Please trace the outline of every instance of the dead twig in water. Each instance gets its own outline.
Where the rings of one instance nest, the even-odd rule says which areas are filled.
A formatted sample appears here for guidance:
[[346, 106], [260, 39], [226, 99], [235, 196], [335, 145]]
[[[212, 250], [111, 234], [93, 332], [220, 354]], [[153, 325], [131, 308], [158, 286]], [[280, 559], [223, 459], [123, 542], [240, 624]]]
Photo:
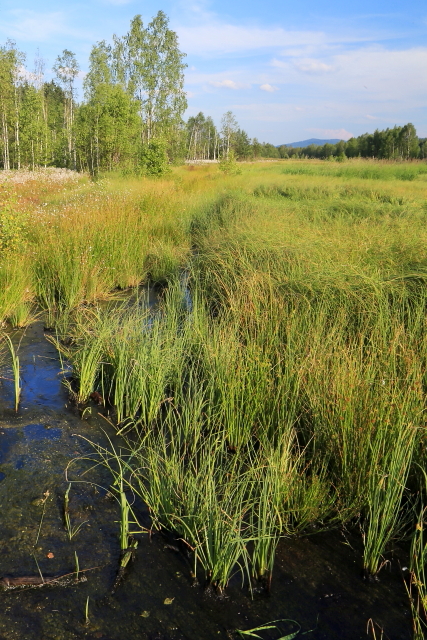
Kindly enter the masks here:
[[[33, 588], [57, 584], [60, 586], [64, 586], [68, 584], [67, 578], [77, 575], [75, 571], [50, 578], [44, 578], [40, 576], [9, 577], [4, 577], [0, 579], [0, 590], [10, 590], [22, 588]], [[79, 570], [79, 575], [91, 571], [101, 568], [99, 566], [83, 570]], [[72, 582], [72, 584], [79, 582], [86, 582], [87, 580], [86, 576], [82, 576]]]

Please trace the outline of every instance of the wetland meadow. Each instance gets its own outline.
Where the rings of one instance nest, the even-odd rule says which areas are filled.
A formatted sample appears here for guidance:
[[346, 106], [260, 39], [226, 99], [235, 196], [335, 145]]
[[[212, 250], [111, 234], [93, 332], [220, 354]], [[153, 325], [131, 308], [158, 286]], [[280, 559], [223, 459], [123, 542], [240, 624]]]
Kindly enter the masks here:
[[427, 629], [425, 510], [427, 506], [426, 374], [427, 358], [427, 163], [354, 160], [345, 161], [297, 160], [239, 163], [239, 172], [224, 174], [215, 163], [175, 167], [163, 178], [135, 178], [112, 174], [95, 180], [68, 170], [11, 171], [0, 174], [0, 497], [1, 593], [0, 639], [71, 640], [75, 638], [192, 640], [260, 637], [266, 640], [382, 638], [392, 640], [423, 639]]

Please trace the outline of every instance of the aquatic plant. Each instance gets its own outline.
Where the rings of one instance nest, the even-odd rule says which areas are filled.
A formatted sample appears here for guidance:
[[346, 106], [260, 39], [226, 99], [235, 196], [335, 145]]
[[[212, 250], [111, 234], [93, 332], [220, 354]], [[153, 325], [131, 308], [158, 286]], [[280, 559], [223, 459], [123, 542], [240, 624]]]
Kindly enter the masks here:
[[80, 568], [78, 556], [76, 551], [74, 552], [75, 558], [75, 570], [76, 582], [78, 582], [79, 578]]
[[[239, 635], [239, 637], [244, 638], [249, 637], [262, 638], [257, 633], [266, 630], [273, 629], [280, 630], [280, 627], [276, 623], [289, 623], [298, 627], [297, 631], [292, 632], [284, 636], [282, 636], [277, 640], [292, 640], [300, 634], [301, 630], [301, 625], [297, 621], [288, 619], [278, 619], [263, 624], [248, 630], [242, 630], [236, 629], [235, 633]], [[309, 633], [314, 630], [310, 630], [303, 633], [301, 635], [305, 635]]]
[[85, 608], [85, 624], [88, 625], [89, 625], [90, 621], [89, 616], [89, 604], [90, 596], [87, 596]]
[[[67, 533], [68, 537], [70, 541], [78, 534], [81, 529], [88, 521], [83, 522], [73, 526], [71, 523], [69, 507], [69, 493], [71, 489], [71, 483], [69, 483], [68, 487], [64, 495], [64, 520]], [[78, 562], [76, 557], [76, 563], [78, 567]]]
[[15, 412], [18, 412], [19, 405], [21, 393], [21, 383], [20, 372], [19, 357], [11, 339], [8, 334], [4, 334], [3, 337], [8, 347], [11, 358], [14, 385], [15, 403]]

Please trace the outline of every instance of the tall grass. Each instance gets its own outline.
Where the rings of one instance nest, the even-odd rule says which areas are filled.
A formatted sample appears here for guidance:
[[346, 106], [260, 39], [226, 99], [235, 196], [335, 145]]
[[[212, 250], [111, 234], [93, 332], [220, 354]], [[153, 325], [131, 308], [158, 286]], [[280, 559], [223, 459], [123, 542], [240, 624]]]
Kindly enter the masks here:
[[20, 365], [19, 358], [17, 351], [9, 335], [5, 333], [2, 337], [6, 343], [10, 356], [12, 371], [14, 387], [15, 407], [15, 412], [18, 412], [19, 404], [20, 403], [21, 389]]
[[[425, 539], [426, 509], [422, 502], [412, 536], [410, 554], [409, 583], [405, 583], [411, 606], [413, 621], [413, 633], [414, 640], [423, 640], [427, 631], [427, 577], [426, 573], [427, 557], [427, 543]], [[423, 469], [424, 481], [425, 484], [427, 478]]]
[[183, 203], [183, 193], [178, 192], [173, 181], [132, 181], [120, 179], [89, 185], [83, 177], [73, 188], [34, 181], [29, 191], [28, 185], [16, 185], [18, 209], [25, 211], [28, 223], [25, 229], [25, 240], [0, 258], [0, 323], [14, 315], [24, 321], [23, 305], [33, 300], [47, 313], [47, 326], [55, 325], [60, 315], [69, 312], [81, 305], [108, 298], [113, 290], [133, 287], [148, 280], [164, 283], [175, 276], [184, 264], [190, 250], [190, 238], [188, 232], [193, 206], [187, 201]]
[[[61, 209], [62, 215], [35, 229], [32, 238], [37, 247], [34, 269], [38, 294], [44, 308], [72, 315], [64, 329], [70, 340], [67, 347], [57, 342], [74, 368], [73, 394], [83, 403], [94, 390], [102, 394], [115, 419], [124, 444], [120, 449], [95, 446], [102, 462], [150, 507], [153, 529], [171, 531], [190, 553], [196, 573], [221, 593], [236, 572], [251, 588], [270, 585], [279, 539], [344, 523], [361, 527], [365, 553], [359, 562], [367, 575], [376, 577], [387, 558], [390, 544], [401, 537], [412, 515], [411, 501], [419, 486], [418, 465], [425, 464], [424, 392], [427, 351], [425, 328], [427, 253], [424, 166], [369, 163], [327, 164], [298, 162], [245, 167], [242, 176], [220, 177], [216, 168], [177, 169], [170, 181], [145, 185], [143, 194], [131, 183], [126, 193], [115, 193], [112, 186], [86, 194]], [[96, 299], [110, 297], [112, 288], [133, 285], [148, 277], [169, 284], [156, 312], [149, 312], [138, 303], [96, 308]], [[183, 267], [192, 302], [178, 277]]]
[[416, 431], [412, 425], [408, 425], [397, 422], [395, 431], [391, 428], [389, 433], [377, 433], [372, 446], [372, 459], [369, 470], [370, 474], [367, 491], [367, 499], [366, 530], [364, 534], [364, 568], [367, 576], [376, 576], [384, 562], [383, 555], [387, 545], [393, 535], [398, 536], [402, 518], [401, 506], [416, 440]]
[[21, 316], [22, 309], [26, 307], [33, 296], [32, 282], [27, 263], [24, 256], [20, 255], [9, 255], [5, 256], [0, 256], [0, 327], [10, 318], [14, 327], [21, 322], [14, 322], [14, 316]]

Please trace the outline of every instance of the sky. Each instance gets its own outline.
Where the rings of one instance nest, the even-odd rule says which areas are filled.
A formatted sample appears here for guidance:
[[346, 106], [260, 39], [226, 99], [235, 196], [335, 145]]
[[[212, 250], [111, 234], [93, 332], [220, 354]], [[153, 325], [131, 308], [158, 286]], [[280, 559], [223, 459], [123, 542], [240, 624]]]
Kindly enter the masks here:
[[61, 3], [51, 0], [0, 0], [0, 43], [12, 38], [27, 57], [27, 69], [32, 69], [37, 52], [46, 61], [46, 79], [52, 78], [51, 67], [64, 48], [74, 51], [81, 67], [80, 80], [88, 69], [88, 58], [92, 45], [103, 39], [109, 41], [113, 34], [124, 35], [132, 18], [139, 13], [146, 24], [161, 9], [170, 17], [170, 27], [177, 32], [181, 50], [187, 54], [185, 80], [188, 102], [187, 117], [202, 111], [219, 124], [223, 113], [231, 109], [242, 128], [251, 136], [276, 145], [312, 138], [348, 138], [368, 132], [413, 122], [420, 137], [427, 137], [427, 3], [423, 0], [360, 0], [356, 3], [339, 0], [214, 0], [71, 0]]

